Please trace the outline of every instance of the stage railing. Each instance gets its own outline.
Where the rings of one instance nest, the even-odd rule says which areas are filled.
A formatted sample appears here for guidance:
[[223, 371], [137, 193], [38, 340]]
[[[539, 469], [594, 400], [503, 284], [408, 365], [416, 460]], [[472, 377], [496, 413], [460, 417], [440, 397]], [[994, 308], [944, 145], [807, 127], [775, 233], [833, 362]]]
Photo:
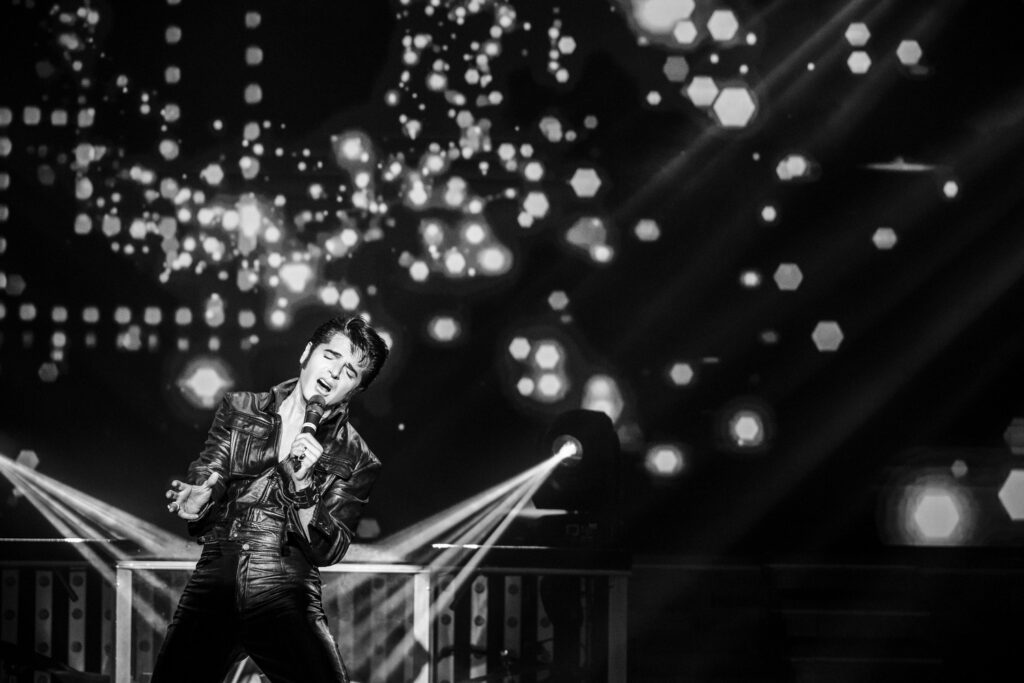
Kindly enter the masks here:
[[[626, 680], [627, 571], [560, 567], [480, 567], [449, 604], [432, 615], [432, 603], [458, 571], [457, 567], [429, 567], [418, 565], [345, 562], [321, 569], [324, 606], [330, 628], [354, 681], [365, 683], [454, 683], [458, 681], [513, 681], [517, 683], [580, 680], [622, 683]], [[195, 561], [127, 561], [117, 563], [116, 621], [113, 683], [147, 683], [165, 630], [184, 584], [195, 565]]]

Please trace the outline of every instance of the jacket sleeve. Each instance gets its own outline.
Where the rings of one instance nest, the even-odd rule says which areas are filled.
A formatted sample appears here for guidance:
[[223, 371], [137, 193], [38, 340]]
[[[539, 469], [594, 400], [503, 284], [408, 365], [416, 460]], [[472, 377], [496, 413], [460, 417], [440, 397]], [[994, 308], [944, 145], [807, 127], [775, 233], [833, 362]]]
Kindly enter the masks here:
[[364, 507], [381, 468], [381, 462], [363, 445], [363, 450], [350, 477], [346, 479], [335, 475], [327, 485], [313, 509], [312, 518], [306, 526], [306, 537], [307, 551], [311, 560], [318, 566], [327, 566], [340, 562], [349, 548]]
[[202, 484], [215, 472], [220, 473], [220, 480], [214, 485], [210, 500], [200, 512], [200, 520], [196, 520], [189, 524], [190, 529], [207, 514], [214, 504], [222, 498], [228, 483], [230, 448], [230, 431], [227, 426], [228, 416], [231, 410], [229, 396], [225, 395], [216, 412], [211, 426], [208, 432], [204, 446], [199, 456], [189, 466], [185, 482], [195, 485]]

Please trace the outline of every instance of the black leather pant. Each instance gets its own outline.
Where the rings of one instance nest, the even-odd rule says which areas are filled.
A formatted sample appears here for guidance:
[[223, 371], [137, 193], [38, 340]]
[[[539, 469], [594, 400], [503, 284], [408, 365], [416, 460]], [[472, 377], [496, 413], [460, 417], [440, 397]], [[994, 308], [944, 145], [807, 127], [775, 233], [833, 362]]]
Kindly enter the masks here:
[[197, 566], [182, 595], [157, 659], [151, 683], [221, 683], [235, 661], [245, 654], [249, 655], [273, 683], [347, 683], [349, 679], [336, 645], [328, 630], [321, 602], [321, 586], [318, 569], [310, 565], [297, 547], [282, 555], [279, 532], [269, 530], [243, 530], [232, 533], [232, 539], [205, 544]]

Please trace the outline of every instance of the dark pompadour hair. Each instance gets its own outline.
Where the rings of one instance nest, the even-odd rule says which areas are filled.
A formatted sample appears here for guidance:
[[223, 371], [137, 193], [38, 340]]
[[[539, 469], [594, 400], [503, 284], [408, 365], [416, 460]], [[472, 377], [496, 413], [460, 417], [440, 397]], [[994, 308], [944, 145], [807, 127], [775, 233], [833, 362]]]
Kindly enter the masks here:
[[344, 334], [356, 348], [363, 352], [367, 364], [364, 370], [360, 386], [364, 389], [369, 386], [384, 364], [389, 354], [389, 349], [380, 334], [363, 318], [358, 316], [352, 317], [338, 316], [323, 323], [314, 331], [309, 341], [312, 349], [316, 349], [319, 345], [329, 343], [337, 333]]

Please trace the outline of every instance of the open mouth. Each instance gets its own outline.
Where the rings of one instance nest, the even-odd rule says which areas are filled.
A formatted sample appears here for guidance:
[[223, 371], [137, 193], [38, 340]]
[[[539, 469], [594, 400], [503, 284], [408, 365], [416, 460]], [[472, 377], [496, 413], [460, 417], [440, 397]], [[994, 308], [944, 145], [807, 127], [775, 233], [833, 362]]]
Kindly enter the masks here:
[[329, 394], [333, 389], [332, 385], [321, 379], [318, 379], [316, 383], [317, 388], [324, 394]]

